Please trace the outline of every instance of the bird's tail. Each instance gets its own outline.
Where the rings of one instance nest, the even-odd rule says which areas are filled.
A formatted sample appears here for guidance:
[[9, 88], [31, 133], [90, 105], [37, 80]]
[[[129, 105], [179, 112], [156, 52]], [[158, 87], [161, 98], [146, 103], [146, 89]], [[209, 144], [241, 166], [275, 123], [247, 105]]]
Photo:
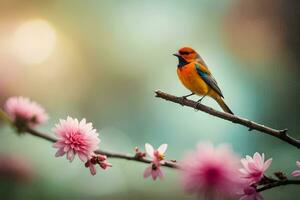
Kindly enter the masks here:
[[226, 104], [222, 98], [223, 97], [217, 96], [219, 97], [214, 98], [223, 110], [223, 111], [231, 114], [234, 115], [234, 114], [231, 110]]

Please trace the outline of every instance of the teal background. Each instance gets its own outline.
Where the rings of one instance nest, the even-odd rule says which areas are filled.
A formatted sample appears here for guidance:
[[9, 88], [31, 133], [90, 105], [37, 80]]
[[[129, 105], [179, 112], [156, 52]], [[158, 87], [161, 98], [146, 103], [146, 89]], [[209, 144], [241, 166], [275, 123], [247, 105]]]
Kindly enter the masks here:
[[[154, 90], [159, 89], [180, 96], [189, 93], [178, 81], [176, 73], [177, 60], [171, 55], [183, 46], [191, 46], [199, 52], [210, 68], [223, 92], [228, 105], [238, 115], [278, 129], [288, 128], [291, 135], [299, 138], [300, 84], [298, 80], [299, 74], [299, 32], [293, 25], [299, 23], [299, 17], [290, 17], [298, 13], [297, 4], [291, 1], [245, 0], [158, 1], [134, 0], [94, 0], [82, 1], [78, 0], [28, 1], [15, 0], [11, 1], [0, 0], [0, 97], [2, 105], [7, 97], [15, 95], [27, 96], [43, 105], [50, 116], [50, 120], [37, 129], [53, 135], [51, 130], [60, 118], [72, 117], [88, 119], [99, 131], [101, 140], [100, 149], [132, 153], [135, 146], [142, 148], [147, 141], [157, 147], [163, 143], [168, 143], [167, 158], [180, 160], [188, 150], [193, 150], [198, 142], [209, 141], [215, 144], [229, 143], [240, 156], [251, 155], [256, 152], [264, 152], [268, 158], [272, 156], [273, 162], [267, 174], [281, 170], [288, 175], [296, 168], [295, 161], [299, 159], [299, 150], [277, 139], [254, 131], [250, 132], [244, 127], [154, 97]], [[143, 180], [142, 174], [146, 164], [114, 159], [110, 159], [113, 168], [104, 171], [99, 169], [97, 175], [92, 177], [77, 158], [71, 165], [65, 158], [54, 158], [55, 149], [46, 141], [27, 135], [18, 136], [9, 127], [2, 125], [0, 132], [0, 154], [19, 157], [31, 166], [30, 180], [22, 181], [0, 177], [0, 194], [3, 199], [193, 199], [193, 196], [184, 193], [181, 187], [179, 173], [170, 169], [163, 169], [166, 177], [164, 181]], [[40, 18], [48, 21], [56, 32], [57, 42], [51, 55], [41, 64], [25, 64], [11, 55], [8, 47], [11, 36], [19, 25], [25, 21]], [[295, 199], [300, 195], [299, 186], [287, 186], [263, 192], [266, 200]], [[219, 110], [218, 105], [209, 98], [204, 98], [203, 103]]]

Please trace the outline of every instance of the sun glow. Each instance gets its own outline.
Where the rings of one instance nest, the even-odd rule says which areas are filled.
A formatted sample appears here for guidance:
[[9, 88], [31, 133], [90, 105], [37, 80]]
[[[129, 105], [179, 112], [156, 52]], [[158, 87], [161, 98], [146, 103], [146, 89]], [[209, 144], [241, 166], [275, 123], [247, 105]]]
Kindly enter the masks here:
[[26, 64], [38, 64], [43, 62], [49, 58], [55, 47], [56, 41], [56, 34], [54, 29], [47, 21], [40, 19], [29, 20], [29, 21], [25, 22], [18, 27], [13, 36], [13, 50], [16, 55], [20, 60]]

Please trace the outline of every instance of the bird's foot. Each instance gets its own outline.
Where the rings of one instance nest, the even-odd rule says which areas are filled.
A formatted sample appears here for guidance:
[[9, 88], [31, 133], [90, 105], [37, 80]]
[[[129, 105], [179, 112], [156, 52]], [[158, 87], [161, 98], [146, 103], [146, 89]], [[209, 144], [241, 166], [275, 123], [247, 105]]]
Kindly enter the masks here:
[[[207, 96], [205, 94], [204, 96], [200, 98], [197, 102], [199, 104], [200, 104], [202, 100]], [[199, 111], [197, 108], [194, 109], [196, 112]], [[197, 107], [197, 106], [196, 105], [196, 107]]]
[[194, 108], [194, 111], [197, 112], [199, 111], [198, 106], [198, 104], [196, 104]]
[[200, 98], [197, 102], [197, 103], [201, 103], [201, 102], [206, 96], [205, 94], [204, 96]]
[[192, 93], [187, 95], [182, 96], [182, 98], [186, 99], [186, 98], [195, 94], [196, 93]]

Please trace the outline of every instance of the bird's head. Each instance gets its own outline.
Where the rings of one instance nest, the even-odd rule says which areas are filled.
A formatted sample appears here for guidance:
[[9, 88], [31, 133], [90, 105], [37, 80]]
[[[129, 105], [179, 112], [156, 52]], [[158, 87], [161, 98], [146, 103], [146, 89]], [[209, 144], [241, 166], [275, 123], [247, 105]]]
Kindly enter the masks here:
[[174, 54], [173, 55], [177, 57], [178, 57], [179, 61], [178, 67], [181, 67], [191, 62], [192, 62], [196, 61], [199, 56], [197, 52], [193, 49], [189, 47], [183, 47], [178, 50], [178, 53]]

